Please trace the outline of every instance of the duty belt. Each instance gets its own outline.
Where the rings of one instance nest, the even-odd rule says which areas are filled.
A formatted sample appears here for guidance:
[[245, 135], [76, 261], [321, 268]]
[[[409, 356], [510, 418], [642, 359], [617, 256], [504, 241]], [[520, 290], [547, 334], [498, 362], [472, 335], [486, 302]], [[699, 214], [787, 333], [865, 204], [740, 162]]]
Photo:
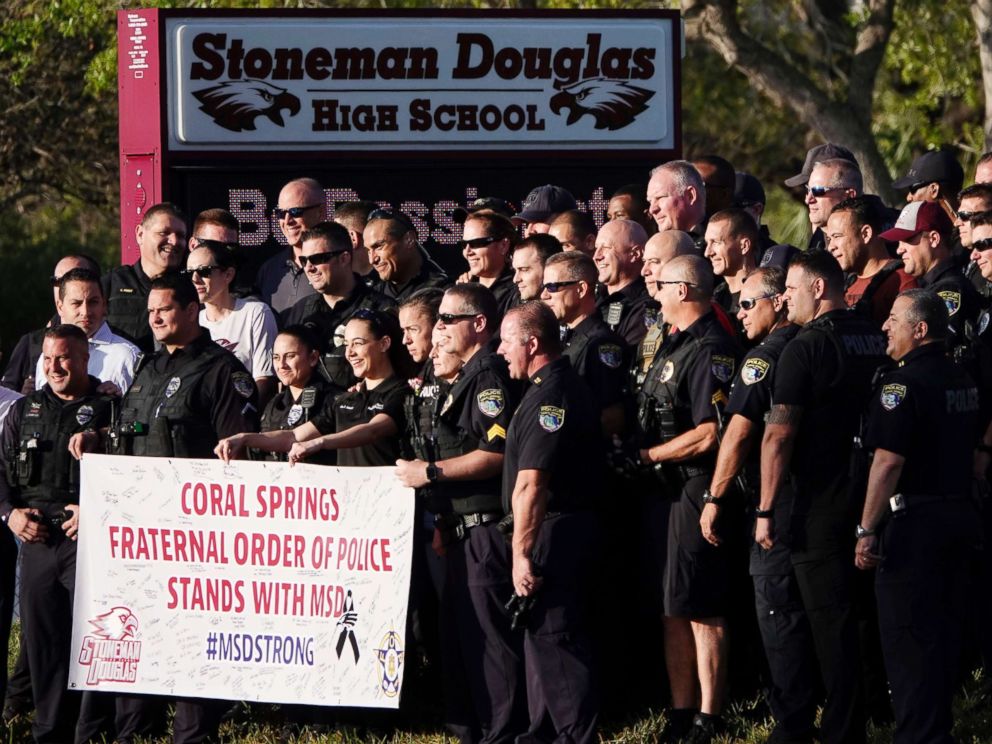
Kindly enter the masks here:
[[898, 515], [913, 507], [933, 503], [948, 503], [964, 501], [975, 501], [975, 496], [967, 494], [895, 494], [889, 500], [890, 508], [893, 515]]
[[464, 539], [469, 529], [490, 523], [497, 522], [502, 519], [502, 515], [495, 512], [480, 512], [465, 514], [439, 514], [435, 516], [435, 527], [440, 531], [442, 544], [448, 545]]

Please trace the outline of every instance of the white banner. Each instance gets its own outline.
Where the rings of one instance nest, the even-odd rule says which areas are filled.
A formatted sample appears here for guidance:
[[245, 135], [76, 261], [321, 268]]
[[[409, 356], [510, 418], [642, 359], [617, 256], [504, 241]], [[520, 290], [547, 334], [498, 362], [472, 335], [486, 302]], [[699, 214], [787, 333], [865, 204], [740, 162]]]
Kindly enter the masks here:
[[516, 17], [464, 17], [434, 13], [429, 17], [317, 17], [281, 16], [253, 18], [226, 15], [167, 18], [166, 26], [169, 149], [266, 149], [270, 147], [415, 150], [419, 149], [518, 150], [574, 149], [641, 150], [672, 149], [676, 143], [678, 16], [662, 10], [656, 14], [586, 14]]
[[80, 530], [73, 623], [71, 688], [271, 702], [398, 708], [405, 663], [405, 635], [414, 517], [414, 493], [398, 484], [390, 468], [340, 468], [287, 464], [86, 455], [82, 464]]

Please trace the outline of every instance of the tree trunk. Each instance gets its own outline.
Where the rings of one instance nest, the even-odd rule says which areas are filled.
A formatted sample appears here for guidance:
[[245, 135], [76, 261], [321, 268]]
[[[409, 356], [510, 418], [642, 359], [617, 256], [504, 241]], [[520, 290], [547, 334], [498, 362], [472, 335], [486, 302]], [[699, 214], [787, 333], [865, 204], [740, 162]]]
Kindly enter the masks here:
[[970, 5], [971, 14], [975, 25], [978, 42], [984, 94], [985, 104], [984, 129], [985, 151], [992, 150], [992, 0], [973, 0]]

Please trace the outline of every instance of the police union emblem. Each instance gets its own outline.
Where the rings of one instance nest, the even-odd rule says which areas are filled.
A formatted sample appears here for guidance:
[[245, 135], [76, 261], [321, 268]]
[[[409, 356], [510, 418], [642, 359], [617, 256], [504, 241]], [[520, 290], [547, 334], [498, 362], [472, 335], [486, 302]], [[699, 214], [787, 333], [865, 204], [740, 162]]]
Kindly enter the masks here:
[[713, 355], [711, 362], [711, 369], [714, 376], [719, 380], [724, 383], [728, 382], [732, 376], [735, 365], [733, 357], [721, 355]]
[[380, 670], [380, 678], [381, 688], [384, 694], [389, 697], [395, 697], [400, 693], [400, 689], [402, 677], [401, 672], [404, 661], [404, 653], [400, 636], [393, 630], [389, 630], [382, 640], [381, 647], [376, 649]]
[[480, 392], [477, 397], [477, 402], [479, 410], [485, 415], [489, 417], [496, 417], [504, 410], [505, 404], [503, 393], [501, 389], [487, 389]]
[[232, 383], [237, 393], [245, 398], [250, 398], [255, 389], [252, 379], [247, 373], [241, 372], [237, 372], [232, 375]]
[[554, 432], [561, 428], [564, 422], [565, 414], [565, 409], [554, 406], [546, 405], [540, 407], [539, 416], [539, 423], [542, 428], [549, 432]]
[[287, 424], [290, 426], [295, 426], [302, 416], [303, 412], [303, 407], [298, 404], [294, 404], [290, 409], [287, 416]]
[[667, 382], [673, 378], [675, 370], [673, 361], [669, 360], [664, 365], [659, 376], [659, 381], [663, 383]]
[[78, 409], [75, 417], [77, 422], [81, 426], [86, 426], [92, 420], [94, 413], [94, 409], [88, 405], [83, 405]]
[[758, 358], [751, 358], [745, 362], [741, 370], [741, 379], [747, 385], [751, 385], [764, 379], [769, 369], [770, 365], [766, 360]]
[[622, 361], [622, 352], [620, 346], [613, 344], [604, 344], [599, 347], [599, 359], [603, 364], [612, 369], [618, 369]]
[[895, 384], [886, 384], [882, 389], [880, 397], [880, 401], [883, 408], [888, 411], [895, 409], [904, 399], [908, 390], [905, 385]]
[[169, 381], [166, 387], [165, 392], [165, 397], [170, 398], [180, 389], [181, 385], [181, 377], [172, 377]]
[[953, 316], [957, 313], [961, 305], [961, 293], [956, 291], [951, 291], [941, 291], [937, 293], [944, 301], [948, 311], [949, 315]]

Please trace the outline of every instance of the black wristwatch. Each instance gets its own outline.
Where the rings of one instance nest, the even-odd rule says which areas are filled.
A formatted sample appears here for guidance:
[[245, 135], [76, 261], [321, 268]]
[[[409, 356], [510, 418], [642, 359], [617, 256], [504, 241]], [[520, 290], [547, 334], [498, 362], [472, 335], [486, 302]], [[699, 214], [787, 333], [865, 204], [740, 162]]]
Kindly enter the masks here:
[[865, 529], [862, 525], [858, 524], [856, 528], [856, 537], [859, 539], [866, 537], [875, 536], [877, 532], [873, 529]]
[[755, 510], [755, 518], [772, 518], [774, 513], [774, 508], [770, 508], [766, 510], [761, 510], [760, 508]]
[[426, 467], [426, 476], [429, 482], [433, 484], [437, 482], [439, 475], [439, 470], [434, 462], [429, 462]]
[[723, 497], [715, 497], [708, 488], [704, 490], [702, 497], [703, 504], [712, 504], [718, 507], [722, 505]]

